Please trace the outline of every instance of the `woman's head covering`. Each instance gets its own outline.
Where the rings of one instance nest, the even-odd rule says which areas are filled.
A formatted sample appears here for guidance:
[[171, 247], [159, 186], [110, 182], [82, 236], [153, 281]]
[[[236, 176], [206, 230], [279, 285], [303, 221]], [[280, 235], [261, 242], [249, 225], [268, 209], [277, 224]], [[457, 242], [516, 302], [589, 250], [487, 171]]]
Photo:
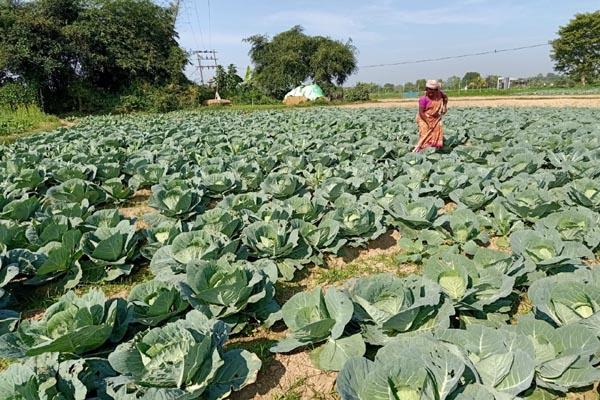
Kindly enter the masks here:
[[441, 85], [440, 84], [437, 80], [427, 80], [426, 84], [426, 88], [433, 89], [439, 89]]

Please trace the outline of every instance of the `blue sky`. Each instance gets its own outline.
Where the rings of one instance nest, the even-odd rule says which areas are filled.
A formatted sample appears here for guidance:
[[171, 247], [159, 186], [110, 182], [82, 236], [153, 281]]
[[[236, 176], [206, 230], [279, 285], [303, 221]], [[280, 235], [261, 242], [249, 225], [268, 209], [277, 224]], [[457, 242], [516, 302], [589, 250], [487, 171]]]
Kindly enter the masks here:
[[[539, 44], [556, 38], [556, 32], [578, 13], [591, 12], [600, 9], [599, 0], [494, 0], [401, 1], [383, 0], [360, 1], [350, 0], [292, 0], [182, 0], [177, 23], [180, 45], [186, 50], [215, 49], [221, 65], [236, 64], [241, 76], [251, 62], [248, 56], [249, 44], [242, 42], [243, 38], [256, 34], [265, 34], [271, 37], [296, 25], [304, 26], [306, 34], [327, 36], [344, 41], [351, 38], [358, 51], [359, 71], [348, 80], [349, 85], [358, 81], [397, 84], [424, 78], [446, 78], [453, 75], [462, 76], [469, 71], [479, 72], [483, 75], [498, 75], [516, 77], [526, 77], [553, 71], [549, 46], [480, 56], [415, 64], [369, 68], [364, 66], [460, 55]], [[187, 75], [199, 82], [199, 73], [189, 66]], [[205, 71], [205, 78], [213, 73]]]

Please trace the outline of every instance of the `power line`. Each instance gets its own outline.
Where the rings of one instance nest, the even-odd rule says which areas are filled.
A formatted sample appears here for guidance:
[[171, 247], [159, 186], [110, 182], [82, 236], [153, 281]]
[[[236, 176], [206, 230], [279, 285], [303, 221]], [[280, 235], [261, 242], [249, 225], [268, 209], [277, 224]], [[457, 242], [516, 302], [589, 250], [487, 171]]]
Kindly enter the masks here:
[[207, 0], [208, 10], [208, 25], [209, 45], [212, 49], [212, 43], [211, 24], [211, 13], [210, 0]]
[[411, 64], [422, 63], [426, 62], [437, 61], [462, 58], [476, 56], [506, 52], [514, 51], [533, 48], [538, 47], [547, 46], [551, 45], [548, 42], [543, 44], [538, 44], [527, 46], [487, 51], [483, 52], [466, 54], [453, 56], [449, 56], [436, 58], [417, 60], [398, 62], [394, 63], [382, 64], [376, 64], [370, 65], [360, 66], [360, 68], [370, 68], [388, 66], [393, 66]]
[[200, 16], [198, 11], [197, 2], [195, 1], [193, 1], [194, 5], [194, 10], [196, 18], [197, 25], [199, 29], [200, 33], [200, 38], [202, 45], [202, 47], [205, 47], [202, 29], [200, 20]]

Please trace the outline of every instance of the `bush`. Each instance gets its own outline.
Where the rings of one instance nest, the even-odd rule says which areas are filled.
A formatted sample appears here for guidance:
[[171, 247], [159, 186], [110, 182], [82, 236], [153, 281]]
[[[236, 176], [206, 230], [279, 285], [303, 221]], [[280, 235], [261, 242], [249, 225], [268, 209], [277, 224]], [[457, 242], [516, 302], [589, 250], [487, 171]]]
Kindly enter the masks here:
[[155, 87], [145, 83], [138, 82], [133, 84], [129, 87], [120, 95], [118, 103], [115, 106], [113, 110], [119, 113], [126, 113], [138, 111], [159, 112], [167, 112], [182, 109], [188, 109], [197, 107], [205, 99], [214, 98], [214, 89], [199, 86], [195, 84], [169, 84], [162, 86]]
[[280, 104], [280, 101], [264, 94], [254, 83], [250, 82], [246, 82], [239, 85], [236, 93], [230, 100], [237, 104], [265, 105], [272, 104]]
[[11, 82], [0, 86], [0, 109], [16, 111], [19, 105], [20, 106], [32, 104], [38, 104], [38, 99], [35, 88], [33, 88], [24, 84], [16, 82]]
[[35, 128], [46, 122], [54, 122], [58, 121], [58, 118], [43, 113], [36, 104], [32, 104], [28, 105], [19, 105], [14, 109], [0, 107], [0, 136], [26, 131], [30, 129]]
[[368, 84], [358, 82], [353, 88], [346, 89], [344, 95], [344, 100], [353, 102], [354, 101], [366, 101], [370, 100], [370, 93]]

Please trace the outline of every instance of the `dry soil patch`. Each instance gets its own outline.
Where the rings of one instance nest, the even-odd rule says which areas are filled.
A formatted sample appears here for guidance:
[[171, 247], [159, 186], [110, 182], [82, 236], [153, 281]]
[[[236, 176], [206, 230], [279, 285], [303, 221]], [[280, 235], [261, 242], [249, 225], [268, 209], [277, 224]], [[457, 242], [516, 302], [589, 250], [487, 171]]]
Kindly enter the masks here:
[[[575, 96], [562, 95], [564, 96], [507, 96], [485, 97], [450, 97], [448, 105], [450, 109], [453, 107], [461, 108], [459, 107], [555, 107], [560, 108], [567, 107], [590, 108], [600, 108], [600, 96], [597, 95]], [[399, 99], [382, 99], [370, 102], [358, 104], [351, 104], [339, 106], [345, 108], [388, 108], [393, 107], [416, 108], [417, 100], [413, 98], [409, 99], [397, 98]]]

